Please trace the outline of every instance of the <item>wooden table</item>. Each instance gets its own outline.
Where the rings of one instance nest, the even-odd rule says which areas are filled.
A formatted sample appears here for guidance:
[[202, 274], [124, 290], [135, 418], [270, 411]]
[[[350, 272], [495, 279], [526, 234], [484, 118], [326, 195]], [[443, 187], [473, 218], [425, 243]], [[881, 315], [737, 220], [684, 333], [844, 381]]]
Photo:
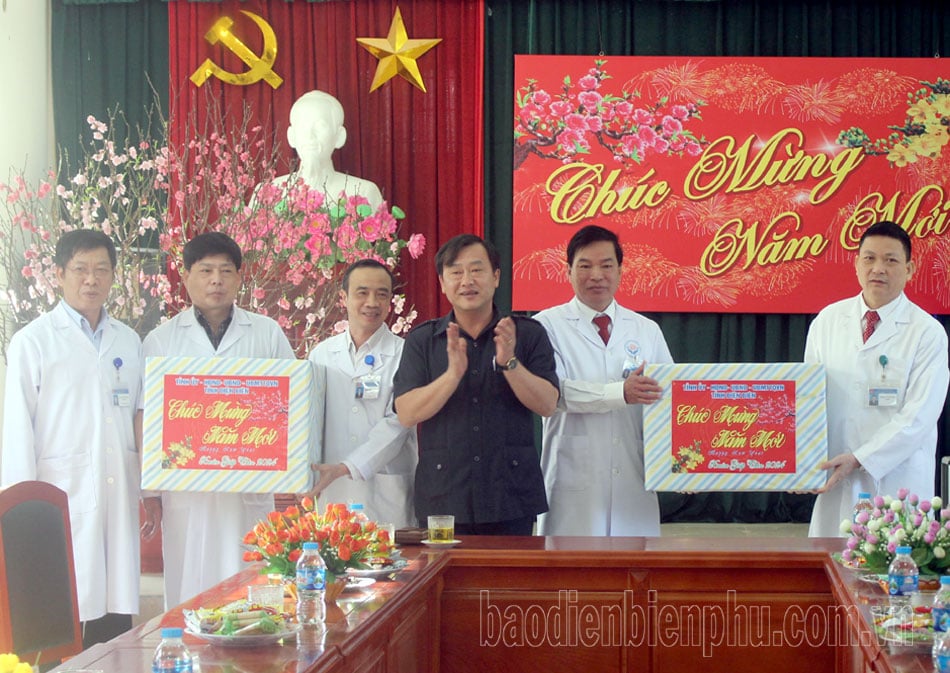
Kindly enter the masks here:
[[[887, 600], [882, 590], [836, 564], [829, 555], [843, 544], [837, 539], [767, 538], [510, 538], [468, 537], [456, 548], [435, 551], [419, 546], [402, 547], [411, 564], [391, 580], [381, 580], [364, 592], [348, 592], [339, 602], [344, 620], [301, 632], [297, 641], [257, 648], [221, 648], [186, 635], [184, 640], [199, 660], [201, 673], [250, 673], [441, 672], [603, 671], [656, 672], [690, 670], [767, 673], [844, 671], [931, 672], [930, 654], [882, 649], [868, 622], [870, 604]], [[183, 625], [181, 608], [213, 607], [245, 596], [247, 584], [263, 581], [253, 568], [111, 641], [88, 650], [55, 670], [86, 667], [110, 673], [146, 673], [162, 627]]]

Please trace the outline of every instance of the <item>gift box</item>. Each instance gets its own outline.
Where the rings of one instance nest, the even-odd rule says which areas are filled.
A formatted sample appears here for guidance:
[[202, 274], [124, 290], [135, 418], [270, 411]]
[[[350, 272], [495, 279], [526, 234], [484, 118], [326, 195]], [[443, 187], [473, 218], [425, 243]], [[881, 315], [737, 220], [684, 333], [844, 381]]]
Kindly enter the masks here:
[[306, 491], [311, 483], [310, 457], [317, 455], [321, 424], [315, 412], [315, 379], [310, 361], [240, 358], [155, 357], [146, 359], [144, 397], [142, 488], [152, 490], [248, 492], [270, 493]]

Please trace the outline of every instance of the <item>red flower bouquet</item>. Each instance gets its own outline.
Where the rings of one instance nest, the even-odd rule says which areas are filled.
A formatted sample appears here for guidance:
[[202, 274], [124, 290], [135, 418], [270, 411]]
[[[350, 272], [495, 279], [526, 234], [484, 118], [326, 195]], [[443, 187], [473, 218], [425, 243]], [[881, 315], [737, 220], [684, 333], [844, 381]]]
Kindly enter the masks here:
[[320, 554], [326, 564], [329, 584], [337, 576], [342, 576], [348, 568], [365, 569], [373, 559], [388, 558], [393, 547], [387, 530], [379, 528], [375, 522], [366, 520], [364, 516], [350, 511], [345, 504], [328, 504], [324, 513], [317, 512], [312, 498], [303, 498], [300, 506], [291, 506], [280, 512], [276, 511], [269, 513], [267, 520], [261, 521], [244, 536], [243, 543], [251, 548], [244, 553], [244, 560], [250, 562], [266, 561], [264, 572], [289, 576], [294, 574], [296, 562], [302, 552], [302, 542], [314, 541], [318, 543]]

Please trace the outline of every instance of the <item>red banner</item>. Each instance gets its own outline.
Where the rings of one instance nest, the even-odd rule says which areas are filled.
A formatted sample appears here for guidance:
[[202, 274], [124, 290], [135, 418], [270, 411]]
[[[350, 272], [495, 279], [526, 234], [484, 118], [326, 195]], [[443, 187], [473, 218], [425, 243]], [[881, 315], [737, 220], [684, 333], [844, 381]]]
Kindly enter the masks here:
[[222, 376], [165, 374], [164, 379], [164, 411], [162, 441], [162, 469], [287, 471], [289, 376]]
[[722, 58], [515, 56], [515, 158], [513, 212], [513, 307], [517, 310], [539, 310], [568, 300], [573, 294], [566, 275], [565, 245], [577, 228], [594, 223], [617, 231], [624, 248], [623, 274], [617, 300], [640, 311], [707, 312], [814, 313], [831, 302], [859, 292], [853, 264], [858, 240], [865, 227], [883, 218], [898, 222], [911, 236], [917, 270], [906, 290], [911, 299], [933, 313], [950, 313], [950, 236], [947, 231], [950, 202], [950, 134], [950, 83], [940, 78], [947, 68], [937, 59]]

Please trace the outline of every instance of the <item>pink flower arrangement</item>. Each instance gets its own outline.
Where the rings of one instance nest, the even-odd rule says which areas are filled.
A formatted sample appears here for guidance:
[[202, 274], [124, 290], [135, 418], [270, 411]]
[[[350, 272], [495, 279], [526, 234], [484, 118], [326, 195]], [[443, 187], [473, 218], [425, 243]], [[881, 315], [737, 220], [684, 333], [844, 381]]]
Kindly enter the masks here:
[[950, 509], [943, 509], [942, 499], [935, 497], [929, 501], [920, 499], [903, 487], [898, 490], [896, 498], [889, 496], [875, 496], [872, 501], [873, 509], [859, 512], [854, 520], [843, 520], [841, 529], [848, 537], [842, 558], [847, 563], [861, 567], [873, 573], [886, 573], [897, 546], [911, 546], [913, 557], [923, 575], [943, 575], [950, 566]]
[[[114, 138], [114, 117], [107, 123], [88, 117], [92, 140], [84, 148], [83, 167], [63, 185], [53, 172], [35, 188], [17, 175], [11, 185], [0, 183], [0, 255], [8, 280], [6, 295], [10, 321], [0, 321], [0, 345], [5, 348], [14, 329], [52, 308], [59, 299], [52, 253], [61, 234], [75, 227], [98, 228], [114, 239], [119, 257], [115, 284], [106, 310], [144, 335], [156, 322], [184, 308], [188, 300], [175, 284], [184, 243], [198, 233], [215, 229], [231, 235], [245, 252], [244, 281], [238, 304], [276, 319], [302, 357], [320, 340], [345, 328], [345, 308], [339, 303], [340, 277], [347, 263], [372, 257], [396, 271], [403, 249], [414, 259], [424, 251], [425, 240], [420, 233], [400, 239], [399, 228], [406, 213], [385, 203], [374, 210], [362, 196], [329, 196], [302, 183], [273, 183], [279, 162], [271, 135], [259, 126], [251, 126], [247, 108], [243, 120], [225, 120], [218, 110], [210, 110], [208, 130], [195, 135], [180, 147], [157, 145], [145, 137], [121, 150]], [[395, 295], [393, 331], [407, 331], [417, 315], [405, 306], [405, 296]]]

